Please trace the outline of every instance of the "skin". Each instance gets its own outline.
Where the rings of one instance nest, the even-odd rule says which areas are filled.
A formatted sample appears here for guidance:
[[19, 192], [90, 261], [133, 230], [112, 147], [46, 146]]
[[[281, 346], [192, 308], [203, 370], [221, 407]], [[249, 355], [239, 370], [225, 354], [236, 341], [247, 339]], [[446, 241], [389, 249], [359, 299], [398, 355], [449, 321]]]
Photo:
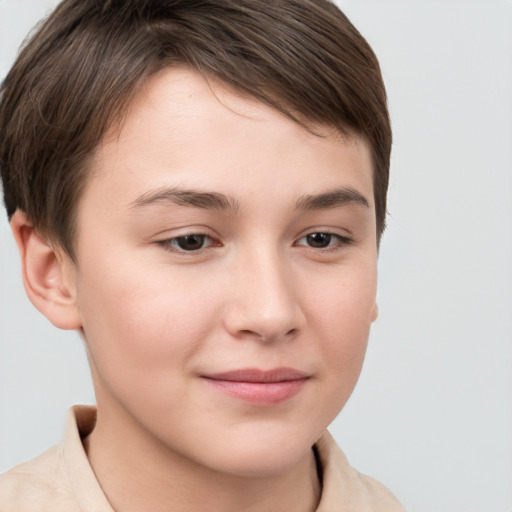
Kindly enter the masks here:
[[[19, 211], [11, 222], [23, 258], [25, 286], [32, 301], [56, 326], [80, 330], [85, 338], [98, 405], [98, 422], [85, 444], [90, 462], [115, 511], [149, 510], [220, 511], [314, 511], [321, 492], [311, 447], [347, 401], [360, 374], [371, 324], [376, 319], [377, 246], [370, 151], [361, 137], [342, 137], [329, 127], [314, 127], [324, 135], [320, 138], [263, 104], [240, 96], [219, 82], [208, 83], [197, 73], [184, 67], [157, 72], [134, 100], [120, 131], [109, 133], [95, 154], [90, 177], [78, 207], [77, 266], [38, 235]], [[257, 404], [223, 393], [204, 376], [242, 368], [270, 369], [292, 367], [308, 376], [297, 394], [276, 404]], [[225, 204], [187, 205], [193, 194], [171, 197], [177, 190], [221, 194]], [[322, 195], [323, 201], [308, 201], [307, 196]], [[206, 235], [199, 239], [182, 238], [194, 234]]]

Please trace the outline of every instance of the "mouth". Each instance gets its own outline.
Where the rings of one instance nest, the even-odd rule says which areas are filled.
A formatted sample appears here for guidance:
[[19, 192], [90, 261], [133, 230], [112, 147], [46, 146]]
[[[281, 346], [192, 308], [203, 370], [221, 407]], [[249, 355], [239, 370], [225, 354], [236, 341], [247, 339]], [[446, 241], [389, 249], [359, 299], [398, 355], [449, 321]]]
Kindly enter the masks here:
[[201, 377], [210, 385], [224, 394], [255, 405], [266, 406], [277, 405], [290, 399], [301, 391], [310, 377], [308, 374], [295, 369], [282, 367], [270, 370], [262, 370], [253, 368], [241, 369], [225, 372], [202, 375]]

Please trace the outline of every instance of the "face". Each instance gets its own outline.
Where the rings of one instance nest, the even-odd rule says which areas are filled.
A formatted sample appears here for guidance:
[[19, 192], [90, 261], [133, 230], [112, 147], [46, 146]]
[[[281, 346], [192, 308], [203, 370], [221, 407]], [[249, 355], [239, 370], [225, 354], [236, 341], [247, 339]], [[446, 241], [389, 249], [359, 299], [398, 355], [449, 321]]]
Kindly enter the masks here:
[[89, 355], [98, 404], [99, 425], [170, 454], [176, 454], [194, 464], [230, 474], [265, 475], [285, 470], [300, 461], [347, 401], [360, 373], [371, 323], [375, 319], [376, 269], [377, 252], [370, 151], [361, 138], [343, 138], [330, 128], [318, 127], [323, 137], [312, 134], [274, 110], [254, 100], [240, 97], [222, 84], [205, 82], [196, 72], [186, 69], [167, 69], [153, 76], [134, 101], [120, 132], [110, 134], [97, 151], [78, 212], [77, 265], [74, 271], [76, 300]]

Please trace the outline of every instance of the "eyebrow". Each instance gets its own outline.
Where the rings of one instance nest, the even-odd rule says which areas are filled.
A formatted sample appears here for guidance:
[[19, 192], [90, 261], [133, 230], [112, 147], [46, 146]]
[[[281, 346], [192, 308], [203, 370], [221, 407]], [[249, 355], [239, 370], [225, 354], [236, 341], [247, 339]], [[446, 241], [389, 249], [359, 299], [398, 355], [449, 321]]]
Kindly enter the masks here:
[[176, 186], [171, 188], [161, 188], [147, 192], [138, 197], [135, 201], [130, 204], [130, 209], [135, 209], [154, 204], [174, 204], [180, 206], [184, 206], [224, 211], [229, 210], [239, 210], [239, 204], [237, 200], [229, 196], [216, 192], [210, 192], [177, 188]]
[[[151, 190], [143, 194], [130, 204], [130, 209], [136, 209], [153, 204], [174, 205], [224, 211], [232, 210], [236, 211], [240, 209], [240, 204], [235, 198], [221, 193], [171, 187], [172, 188], [159, 188], [155, 190]], [[350, 204], [357, 204], [370, 209], [369, 201], [359, 192], [354, 189], [344, 187], [323, 193], [311, 195], [307, 194], [300, 197], [295, 204], [295, 209], [304, 211], [332, 209]]]
[[357, 204], [369, 209], [371, 207], [367, 198], [355, 189], [343, 187], [323, 193], [314, 195], [304, 195], [299, 198], [296, 203], [296, 209], [305, 211], [312, 210], [321, 210], [330, 209], [343, 206], [350, 204]]

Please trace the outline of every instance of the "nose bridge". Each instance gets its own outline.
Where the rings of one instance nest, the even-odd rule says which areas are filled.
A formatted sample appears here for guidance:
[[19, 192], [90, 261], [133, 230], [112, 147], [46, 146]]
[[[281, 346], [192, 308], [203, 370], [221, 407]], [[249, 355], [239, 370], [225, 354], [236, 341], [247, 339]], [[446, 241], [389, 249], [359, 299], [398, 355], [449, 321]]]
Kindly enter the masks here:
[[261, 246], [256, 250], [248, 251], [240, 257], [237, 267], [237, 291], [232, 305], [230, 330], [239, 334], [252, 334], [265, 341], [272, 341], [289, 334], [299, 329], [301, 322], [301, 314], [292, 273], [285, 256], [275, 247]]

